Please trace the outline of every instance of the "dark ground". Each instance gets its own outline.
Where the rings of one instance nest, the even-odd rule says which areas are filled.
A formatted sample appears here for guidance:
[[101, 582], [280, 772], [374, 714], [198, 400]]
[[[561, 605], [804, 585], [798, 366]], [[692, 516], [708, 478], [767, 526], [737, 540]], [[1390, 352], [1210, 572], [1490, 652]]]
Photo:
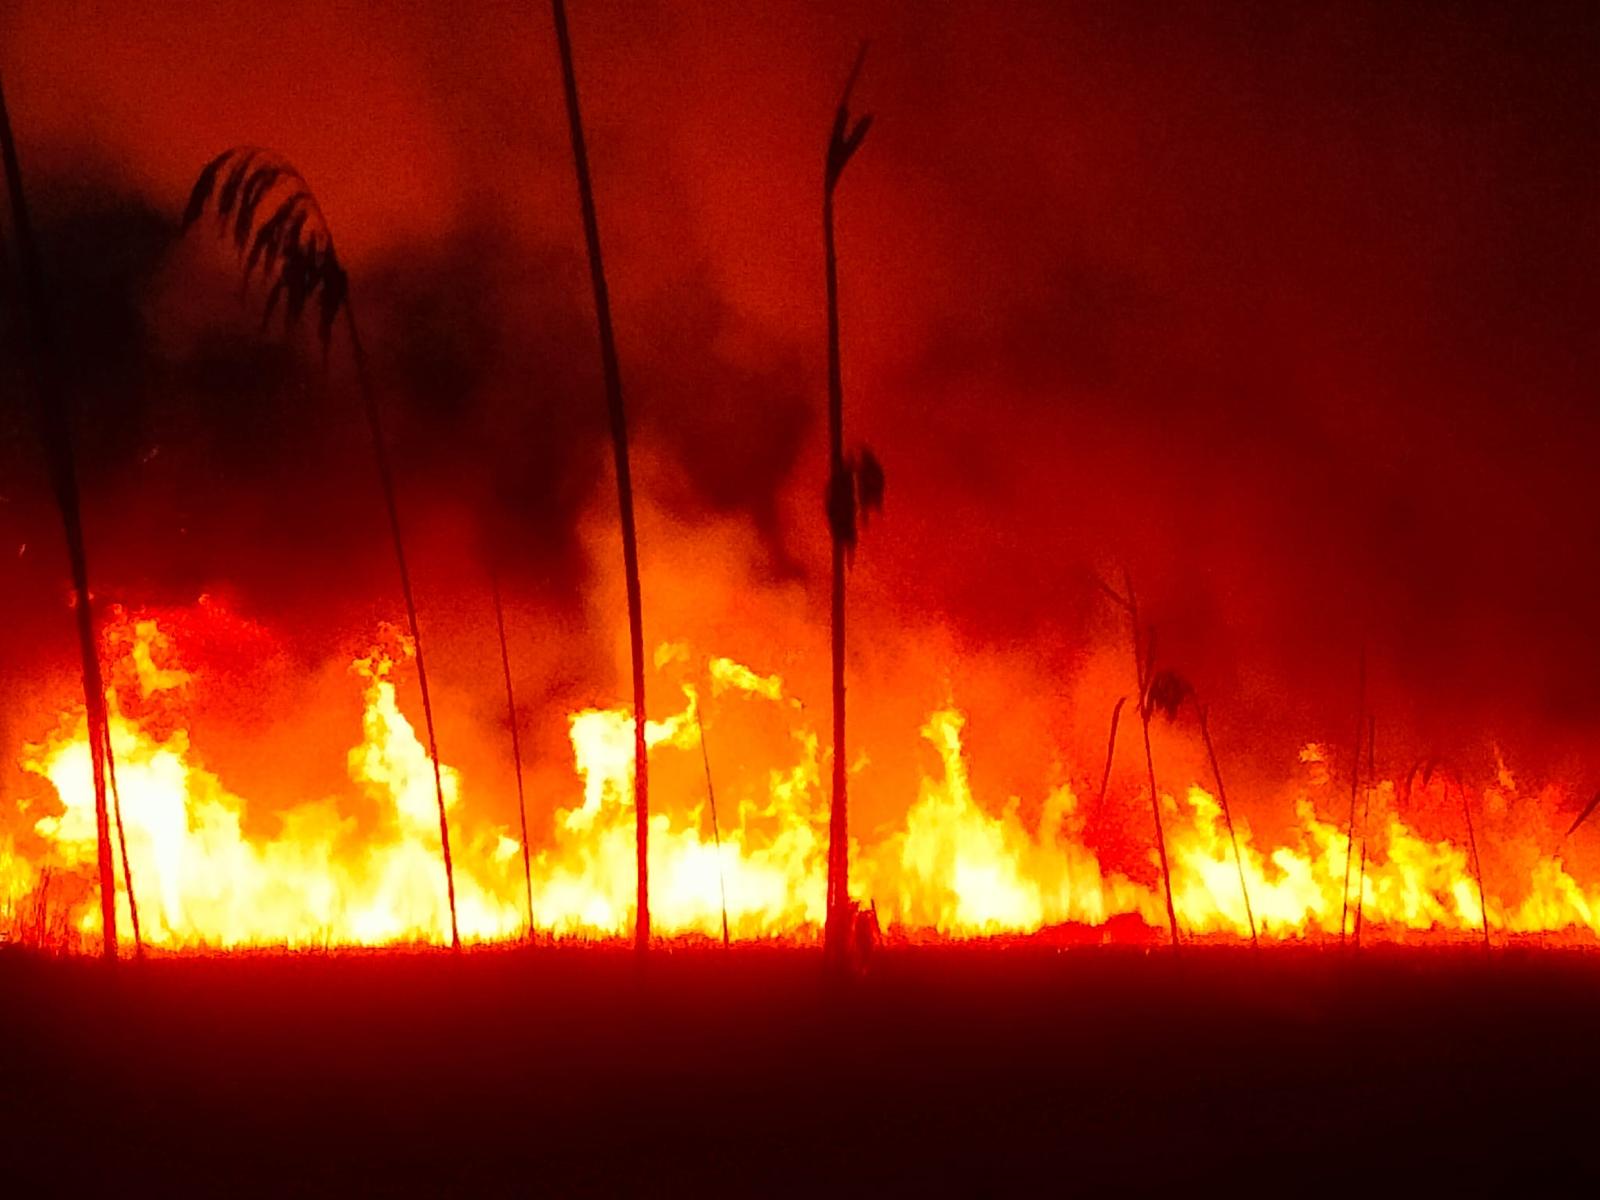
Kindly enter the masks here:
[[1369, 1194], [1588, 1194], [1600, 1166], [1600, 955], [1578, 952], [1368, 951], [1354, 967], [1333, 951], [1192, 949], [1180, 959], [1137, 951], [978, 946], [883, 951], [868, 979], [831, 1001], [821, 987], [816, 951], [762, 949], [659, 952], [642, 985], [626, 952], [576, 949], [323, 955], [166, 959], [107, 972], [97, 963], [0, 953], [0, 1138], [6, 1146], [0, 1194], [118, 1190], [124, 1195], [258, 1191], [735, 1194], [830, 1190], [844, 1194], [1230, 1192], [1290, 1197], [1352, 1187]]

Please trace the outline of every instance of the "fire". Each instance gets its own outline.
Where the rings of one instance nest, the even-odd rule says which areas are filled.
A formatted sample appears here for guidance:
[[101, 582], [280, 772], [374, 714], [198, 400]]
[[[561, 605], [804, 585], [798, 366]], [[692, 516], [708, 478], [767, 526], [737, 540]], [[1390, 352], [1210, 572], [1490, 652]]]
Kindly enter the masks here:
[[[351, 667], [363, 683], [363, 742], [349, 753], [349, 775], [379, 808], [377, 828], [361, 832], [333, 801], [308, 802], [281, 813], [279, 835], [263, 840], [248, 838], [241, 828], [247, 805], [214, 774], [192, 761], [188, 733], [180, 724], [162, 737], [124, 714], [119, 690], [111, 690], [111, 725], [121, 811], [144, 937], [152, 946], [193, 946], [373, 944], [403, 940], [436, 940], [448, 933], [431, 765], [408, 719], [399, 711], [389, 658], [377, 651]], [[96, 853], [90, 754], [85, 717], [79, 712], [24, 760], [24, 768], [50, 781], [65, 811], [39, 819], [34, 829], [68, 868], [87, 868]], [[509, 858], [501, 847], [474, 845], [457, 880], [462, 924], [477, 938], [504, 936], [517, 928], [517, 915], [498, 899]], [[190, 677], [180, 669], [156, 669], [150, 655], [162, 638], [154, 623], [142, 622], [135, 629], [133, 660], [141, 700], [176, 704]], [[132, 922], [127, 890], [119, 865], [118, 919]], [[459, 776], [445, 768], [447, 805], [459, 797]], [[87, 931], [94, 923], [93, 911], [84, 911], [78, 926]], [[359, 831], [360, 852], [350, 852]]]
[[[262, 815], [194, 753], [185, 715], [202, 680], [183, 667], [182, 647], [156, 620], [120, 618], [107, 630], [111, 723], [121, 815], [144, 941], [165, 949], [444, 943], [449, 930], [431, 762], [400, 702], [397, 682], [409, 669], [409, 646], [391, 631], [349, 669], [361, 705], [345, 767], [353, 793], [311, 799]], [[651, 820], [652, 917], [658, 934], [720, 937], [724, 912], [734, 938], [817, 939], [824, 919], [827, 798], [820, 735], [781, 675], [670, 643], [655, 656], [657, 675], [676, 677], [674, 710], [646, 726], [652, 762], [661, 768]], [[963, 739], [966, 717], [953, 701], [934, 710], [919, 732], [934, 755], [898, 825], [852, 847], [853, 893], [872, 902], [891, 937], [1023, 935], [1062, 926], [1098, 928], [1119, 917], [1160, 930], [1166, 915], [1154, 858], [1121, 871], [1102, 867], [1077, 790], [1063, 782], [1032, 810], [1017, 796], [996, 807], [975, 796]], [[1239, 852], [1257, 926], [1266, 939], [1330, 938], [1359, 906], [1365, 937], [1471, 936], [1485, 921], [1494, 934], [1600, 934], [1600, 882], [1584, 883], [1526, 836], [1495, 854], [1485, 910], [1468, 848], [1414, 829], [1395, 783], [1377, 783], [1363, 799], [1368, 815], [1364, 862], [1345, 889], [1347, 862], [1364, 858], [1341, 824], [1324, 818], [1340, 787], [1320, 746], [1302, 750], [1303, 778], [1285, 799], [1296, 819], [1279, 845], [1260, 846], [1245, 814], [1234, 812]], [[530, 903], [538, 935], [608, 939], [632, 928], [635, 866], [631, 715], [623, 709], [583, 709], [568, 718], [573, 786], [533, 840], [530, 882], [523, 881], [521, 843], [475, 809], [472, 780], [442, 763], [463, 937], [481, 943], [523, 935]], [[94, 811], [85, 716], [74, 708], [24, 754], [22, 768], [48, 783], [60, 804], [0, 844], [0, 930], [40, 940], [58, 911], [81, 944], [96, 936]], [[1197, 785], [1163, 797], [1174, 902], [1186, 936], [1240, 938], [1249, 931], [1232, 845], [1211, 792]], [[1501, 761], [1494, 781], [1475, 794], [1427, 779], [1408, 804], [1470, 802], [1505, 834], [1518, 780]], [[762, 721], [778, 733], [758, 757], [739, 722]], [[715, 825], [701, 764], [722, 762]], [[119, 922], [132, 929], [127, 881], [117, 862]]]

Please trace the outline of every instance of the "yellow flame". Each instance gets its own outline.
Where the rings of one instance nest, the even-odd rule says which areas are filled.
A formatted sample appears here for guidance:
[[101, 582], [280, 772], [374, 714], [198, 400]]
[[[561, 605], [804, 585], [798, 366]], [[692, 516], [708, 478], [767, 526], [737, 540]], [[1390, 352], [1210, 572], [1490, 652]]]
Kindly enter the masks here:
[[[127, 841], [145, 939], [160, 948], [444, 942], [449, 927], [432, 762], [398, 703], [395, 679], [409, 653], [402, 639], [397, 659], [378, 650], [351, 665], [362, 691], [361, 739], [348, 753], [347, 774], [374, 814], [347, 812], [334, 797], [277, 811], [267, 836], [245, 832], [249, 803], [197, 760], [181, 719], [154, 728], [128, 717], [111, 693], [111, 730]], [[1029, 820], [1018, 796], [993, 809], [975, 797], [963, 742], [965, 715], [952, 703], [932, 712], [921, 731], [937, 759], [895, 828], [852, 850], [852, 893], [875, 904], [885, 930], [961, 937], [1028, 933], [1059, 925], [1097, 926], [1121, 915], [1163, 929], [1166, 915], [1152, 847], [1146, 879], [1105, 871], [1086, 838], [1078, 797], [1068, 784], [1052, 789]], [[1174, 904], [1186, 935], [1247, 936], [1249, 926], [1238, 878], [1242, 866], [1256, 923], [1265, 938], [1336, 936], [1347, 911], [1360, 907], [1365, 931], [1387, 938], [1479, 929], [1486, 916], [1469, 852], [1453, 841], [1424, 838], [1401, 818], [1392, 783], [1372, 788], [1364, 868], [1343, 827], [1318, 818], [1314, 795], [1330, 784], [1327, 752], [1309, 745], [1299, 755], [1311, 770], [1292, 799], [1296, 822], [1282, 844], [1259, 848], [1249, 822], [1235, 811], [1239, 865], [1216, 798], [1198, 785], [1163, 797]], [[711, 698], [682, 683], [682, 707], [645, 728], [652, 763], [698, 766], [707, 704], [728, 693], [759, 702], [783, 727], [792, 758], [766, 768], [763, 781], [725, 795], [714, 829], [701, 791], [656, 792], [650, 818], [651, 908], [658, 934], [720, 936], [724, 900], [733, 937], [816, 938], [824, 921], [827, 809], [818, 735], [780, 677], [716, 655], [703, 660]], [[631, 930], [636, 898], [632, 714], [620, 708], [580, 710], [568, 719], [576, 792], [535, 840], [531, 891], [535, 927], [546, 934], [608, 938]], [[90, 755], [82, 711], [64, 715], [55, 733], [25, 752], [23, 767], [50, 783], [62, 807], [33, 823], [42, 854], [0, 840], [0, 930], [22, 929], [44, 909], [46, 867], [87, 880], [72, 896], [71, 923], [91, 941], [99, 918], [92, 882], [96, 843]], [[527, 920], [520, 843], [505, 829], [472, 820], [468, 780], [442, 763], [463, 937], [477, 941], [517, 936]], [[1600, 931], [1600, 885], [1582, 885], [1557, 858], [1528, 850], [1526, 878], [1488, 886], [1487, 924], [1501, 933]], [[125, 625], [125, 653], [142, 701], [169, 692], [168, 719], [192, 684], [153, 620]], [[1475, 799], [1490, 816], [1504, 812], [1516, 783], [1501, 761], [1495, 782]], [[680, 644], [657, 655], [659, 667], [698, 661]], [[130, 913], [119, 863], [118, 911], [125, 930]]]

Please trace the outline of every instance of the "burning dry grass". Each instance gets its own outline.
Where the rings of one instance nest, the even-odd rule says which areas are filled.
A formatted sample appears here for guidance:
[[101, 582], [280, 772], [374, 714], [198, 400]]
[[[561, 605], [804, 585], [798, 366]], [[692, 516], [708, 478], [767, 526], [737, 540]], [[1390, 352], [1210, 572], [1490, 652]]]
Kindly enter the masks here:
[[[164, 950], [428, 943], [449, 940], [449, 909], [439, 878], [433, 764], [401, 706], [407, 641], [395, 634], [350, 665], [348, 701], [325, 718], [350, 724], [346, 791], [261, 814], [193, 749], [187, 715], [203, 682], [184, 668], [183, 648], [152, 619], [126, 615], [109, 629], [112, 735], [146, 940]], [[675, 643], [655, 655], [659, 695], [678, 699], [646, 732], [664, 803], [652, 815], [652, 894], [660, 937], [739, 940], [816, 941], [824, 924], [827, 808], [820, 732], [781, 676]], [[1107, 805], [1086, 805], [1070, 775], [1032, 805], [979, 798], [967, 754], [965, 713], [951, 701], [926, 716], [914, 795], [879, 808], [899, 815], [862, 836], [853, 851], [853, 888], [873, 901], [889, 943], [992, 937], [1143, 944], [1167, 914], [1152, 856], [1113, 852], [1095, 831]], [[1370, 788], [1366, 865], [1358, 877], [1366, 941], [1449, 941], [1491, 928], [1499, 938], [1589, 939], [1600, 933], [1600, 883], [1573, 874], [1548, 827], [1559, 793], [1523, 794], [1508, 773], [1478, 790], [1486, 908], [1469, 846], [1458, 843], [1460, 782], [1434, 773], [1404, 789], [1380, 780]], [[573, 775], [523, 840], [511, 808], [487, 803], [469, 775], [443, 764], [445, 801], [461, 824], [457, 895], [464, 938], [485, 945], [522, 936], [531, 924], [541, 939], [605, 940], [623, 936], [633, 923], [632, 730], [625, 710], [576, 710], [567, 720]], [[1158, 797], [1167, 833], [1173, 906], [1184, 940], [1312, 942], [1339, 937], [1350, 839], [1338, 818], [1343, 787], [1310, 746], [1300, 779], [1270, 801], [1295, 817], [1269, 841], [1200, 784]], [[87, 734], [81, 709], [68, 706], [26, 752], [25, 765], [51, 798], [0, 853], [6, 921], [18, 941], [90, 946], [97, 894], [84, 876], [95, 846]], [[704, 738], [710, 729], [719, 738], [718, 821], [709, 814]], [[117, 891], [119, 919], [131, 918], [125, 886]], [[1176, 724], [1158, 731], [1167, 740], [1188, 735]]]

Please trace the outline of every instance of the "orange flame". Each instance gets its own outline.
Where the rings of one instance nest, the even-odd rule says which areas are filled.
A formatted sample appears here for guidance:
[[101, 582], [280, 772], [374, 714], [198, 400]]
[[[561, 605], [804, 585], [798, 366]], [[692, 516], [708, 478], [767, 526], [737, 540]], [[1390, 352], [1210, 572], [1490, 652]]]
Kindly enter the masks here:
[[[147, 618], [113, 625], [112, 737], [127, 841], [145, 939], [154, 947], [321, 946], [446, 941], [448, 929], [431, 764], [398, 700], [395, 678], [410, 654], [398, 636], [351, 664], [362, 698], [361, 739], [348, 753], [347, 775], [374, 815], [359, 814], [335, 796], [277, 811], [272, 831], [246, 833], [249, 804], [195, 758], [183, 714], [194, 682], [162, 627]], [[1119, 916], [1160, 929], [1166, 916], [1158, 885], [1104, 870], [1086, 835], [1080, 799], [1068, 784], [1052, 789], [1029, 821], [1019, 797], [994, 810], [975, 797], [963, 746], [964, 714], [951, 702], [931, 714], [920, 732], [938, 758], [896, 827], [853, 849], [853, 892], [873, 902], [890, 936], [1027, 934], [1057, 926], [1102, 926]], [[791, 757], [768, 767], [760, 784], [735, 789], [713, 833], [698, 784], [668, 792], [651, 815], [652, 912], [660, 934], [720, 936], [724, 890], [730, 931], [737, 938], [816, 938], [824, 917], [827, 801], [817, 732], [780, 677], [722, 657], [710, 657], [699, 681], [681, 683], [682, 708], [646, 726], [653, 762], [699, 763], [700, 736], [743, 703], [781, 725]], [[568, 718], [577, 788], [570, 806], [556, 812], [532, 859], [532, 906], [537, 932], [554, 936], [614, 937], [631, 929], [635, 893], [631, 715], [621, 708], [580, 710]], [[40, 744], [26, 747], [22, 767], [50, 783], [61, 809], [32, 822], [41, 851], [26, 854], [13, 839], [0, 840], [0, 930], [41, 926], [51, 875], [82, 878], [69, 904], [71, 924], [86, 945], [94, 939], [98, 908], [90, 880], [95, 840], [90, 756], [83, 714], [73, 710]], [[1392, 782], [1373, 788], [1366, 868], [1358, 877], [1364, 928], [1381, 939], [1475, 932], [1484, 918], [1469, 853], [1449, 840], [1428, 840], [1403, 821]], [[1236, 815], [1240, 856], [1261, 935], [1279, 939], [1337, 936], [1344, 909], [1348, 840], [1342, 827], [1317, 818], [1315, 799], [1333, 786], [1318, 746], [1301, 751], [1308, 772], [1290, 798], [1297, 821], [1282, 845], [1258, 848], [1248, 822]], [[1211, 793], [1192, 785], [1178, 798], [1164, 794], [1174, 899], [1186, 935], [1248, 936], [1233, 851]], [[462, 936], [480, 942], [520, 936], [527, 920], [520, 844], [503, 828], [472, 819], [469, 782], [448, 763], [442, 767], [447, 806], [463, 833], [455, 857]], [[1501, 934], [1600, 932], [1600, 884], [1580, 884], [1560, 859], [1528, 848], [1526, 877], [1488, 889], [1488, 925]], [[1487, 814], [1505, 811], [1517, 782], [1504, 764], [1475, 800]], [[657, 672], [692, 660], [687, 646], [667, 645], [656, 656]], [[131, 915], [119, 863], [119, 920]]]

